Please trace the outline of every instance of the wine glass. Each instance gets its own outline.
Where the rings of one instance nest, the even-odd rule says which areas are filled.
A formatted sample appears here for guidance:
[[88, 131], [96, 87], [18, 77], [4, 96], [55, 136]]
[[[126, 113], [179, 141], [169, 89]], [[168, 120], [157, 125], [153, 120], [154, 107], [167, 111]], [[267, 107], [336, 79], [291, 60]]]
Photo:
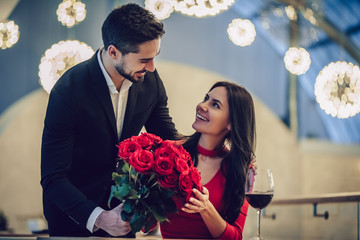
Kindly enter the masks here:
[[260, 226], [261, 210], [267, 206], [271, 202], [274, 192], [274, 183], [271, 169], [251, 168], [248, 173], [246, 181], [245, 190], [245, 195], [246, 199], [251, 206], [257, 210], [257, 236], [250, 239], [253, 240], [265, 240], [260, 234]]

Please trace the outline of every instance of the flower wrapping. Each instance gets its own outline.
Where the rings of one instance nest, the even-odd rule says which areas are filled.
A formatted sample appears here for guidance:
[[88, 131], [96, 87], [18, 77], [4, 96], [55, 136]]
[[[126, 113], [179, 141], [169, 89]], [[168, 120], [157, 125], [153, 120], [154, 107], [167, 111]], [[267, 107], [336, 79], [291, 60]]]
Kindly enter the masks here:
[[173, 199], [174, 197], [188, 201], [192, 193], [193, 188], [201, 189], [201, 178], [200, 174], [193, 164], [193, 162], [188, 152], [180, 145], [174, 141], [164, 140], [157, 136], [149, 133], [141, 133], [140, 135], [129, 138], [123, 141], [117, 146], [119, 150], [118, 155], [117, 170], [112, 175], [115, 184], [111, 186], [111, 191], [109, 199], [109, 205], [113, 198], [118, 199], [124, 203], [122, 214], [123, 221], [129, 221], [133, 232], [136, 233], [142, 229], [147, 232], [158, 222], [168, 221], [166, 214], [175, 212], [178, 210]]

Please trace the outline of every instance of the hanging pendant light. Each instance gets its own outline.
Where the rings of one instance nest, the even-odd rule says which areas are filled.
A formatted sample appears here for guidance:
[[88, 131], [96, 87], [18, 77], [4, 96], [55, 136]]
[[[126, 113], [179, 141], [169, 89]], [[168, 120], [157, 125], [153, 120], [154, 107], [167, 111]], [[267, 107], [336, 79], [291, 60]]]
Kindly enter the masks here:
[[228, 35], [229, 35], [229, 39], [236, 45], [244, 47], [249, 45], [254, 41], [256, 34], [255, 28], [253, 24], [250, 20], [244, 19], [234, 19], [229, 25], [227, 29]]
[[316, 79], [315, 88], [314, 92], [316, 97], [316, 101], [319, 103], [321, 108], [328, 114], [334, 117], [343, 118], [351, 117], [360, 112], [360, 71], [359, 66], [344, 62], [337, 61], [339, 62], [332, 62], [321, 70]]
[[13, 22], [15, 21], [3, 21], [1, 22], [0, 23], [0, 48], [2, 49], [6, 49], [12, 47], [18, 41], [20, 33], [19, 34], [19, 29], [18, 25]]
[[78, 0], [63, 0], [63, 2], [59, 4], [58, 8], [56, 12], [58, 16], [58, 20], [62, 23], [62, 25], [66, 26], [69, 28], [73, 27], [76, 24], [84, 20], [86, 16], [86, 13], [85, 4]]
[[61, 41], [57, 43], [52, 45], [51, 48], [47, 49], [41, 60], [39, 67], [39, 71], [40, 83], [42, 85], [46, 92], [50, 93], [51, 90], [57, 81], [62, 75], [66, 71], [71, 67], [81, 62], [90, 58], [94, 53], [94, 51], [91, 47], [84, 43], [76, 40], [68, 40], [66, 41]]
[[152, 12], [158, 20], [163, 20], [169, 17], [174, 10], [174, 8], [171, 1], [165, 0], [146, 0], [145, 3], [145, 8]]
[[284, 57], [284, 61], [286, 69], [293, 74], [298, 75], [300, 75], [306, 73], [310, 66], [311, 62], [310, 55], [304, 48], [292, 47], [290, 48], [289, 48]]
[[171, 0], [175, 10], [187, 15], [191, 16], [200, 17], [210, 16], [214, 16], [223, 11], [228, 9], [234, 2], [234, 0]]

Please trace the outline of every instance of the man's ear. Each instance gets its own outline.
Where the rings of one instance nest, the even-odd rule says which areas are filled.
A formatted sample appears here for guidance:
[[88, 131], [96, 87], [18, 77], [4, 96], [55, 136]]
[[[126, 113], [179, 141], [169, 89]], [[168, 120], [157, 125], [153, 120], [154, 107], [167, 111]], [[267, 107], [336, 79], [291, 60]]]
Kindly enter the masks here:
[[120, 51], [113, 45], [109, 45], [108, 49], [108, 53], [110, 57], [114, 59], [119, 57], [119, 55], [121, 55]]

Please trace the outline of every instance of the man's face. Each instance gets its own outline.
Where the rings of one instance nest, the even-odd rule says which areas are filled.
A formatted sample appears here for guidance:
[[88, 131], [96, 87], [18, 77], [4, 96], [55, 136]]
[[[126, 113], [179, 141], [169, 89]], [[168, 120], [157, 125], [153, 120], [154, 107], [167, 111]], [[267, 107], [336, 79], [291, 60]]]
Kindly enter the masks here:
[[139, 82], [143, 82], [146, 71], [154, 72], [155, 70], [154, 58], [159, 54], [160, 50], [160, 45], [161, 39], [157, 39], [149, 41], [139, 45], [139, 53], [129, 53], [125, 55], [121, 55], [120, 59], [117, 62], [114, 66], [118, 73], [127, 79], [134, 83]]

